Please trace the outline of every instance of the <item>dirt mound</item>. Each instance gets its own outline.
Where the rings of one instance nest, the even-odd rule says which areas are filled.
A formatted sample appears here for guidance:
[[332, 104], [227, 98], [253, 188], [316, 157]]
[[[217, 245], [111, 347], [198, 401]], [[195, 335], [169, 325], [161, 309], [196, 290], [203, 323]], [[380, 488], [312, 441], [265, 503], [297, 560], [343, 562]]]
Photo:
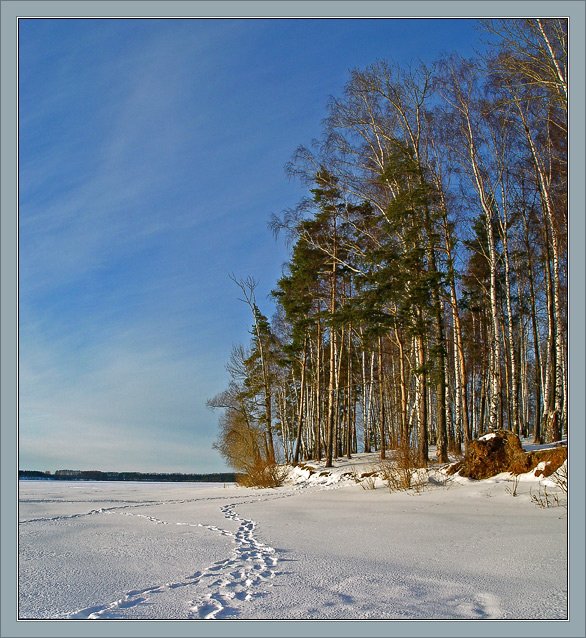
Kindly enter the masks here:
[[553, 448], [535, 451], [530, 453], [532, 460], [532, 465], [536, 467], [535, 472], [535, 476], [540, 476], [547, 477], [554, 473], [564, 462], [567, 458], [567, 447], [556, 447]]
[[517, 435], [504, 429], [488, 434], [470, 443], [468, 451], [464, 459], [453, 465], [449, 468], [448, 473], [453, 474], [457, 472], [462, 476], [477, 479], [484, 479], [503, 472], [510, 472], [514, 474], [527, 473], [542, 463], [541, 469], [536, 470], [536, 475], [548, 476], [560, 467], [567, 457], [567, 451], [566, 447], [560, 447], [532, 452], [525, 452]]

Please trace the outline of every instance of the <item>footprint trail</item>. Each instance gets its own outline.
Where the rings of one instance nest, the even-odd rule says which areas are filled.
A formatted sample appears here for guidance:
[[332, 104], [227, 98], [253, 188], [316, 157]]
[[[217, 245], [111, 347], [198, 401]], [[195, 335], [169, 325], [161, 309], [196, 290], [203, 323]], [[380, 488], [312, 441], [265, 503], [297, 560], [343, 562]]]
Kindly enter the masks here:
[[190, 601], [190, 618], [198, 619], [215, 619], [239, 616], [242, 604], [255, 598], [266, 595], [266, 588], [277, 573], [273, 570], [279, 560], [275, 549], [259, 541], [254, 535], [255, 521], [240, 518], [234, 509], [234, 503], [220, 508], [226, 518], [236, 521], [240, 525], [234, 536], [235, 546], [231, 558], [216, 563], [207, 569], [202, 576], [211, 580], [204, 595]]
[[[275, 567], [278, 562], [277, 551], [255, 538], [256, 522], [239, 517], [235, 510], [236, 503], [220, 507], [224, 517], [239, 524], [235, 533], [215, 526], [198, 523], [176, 523], [174, 524], [205, 528], [220, 535], [231, 537], [234, 547], [230, 558], [214, 563], [202, 571], [197, 571], [181, 580], [129, 591], [120, 599], [101, 605], [96, 605], [65, 614], [65, 619], [121, 619], [128, 617], [126, 612], [135, 607], [149, 605], [155, 596], [181, 589], [189, 590], [186, 614], [187, 619], [220, 619], [240, 616], [245, 605], [254, 598], [265, 596], [276, 574]], [[170, 524], [154, 517], [126, 512], [119, 512], [125, 515], [132, 515], [145, 518], [155, 524]]]

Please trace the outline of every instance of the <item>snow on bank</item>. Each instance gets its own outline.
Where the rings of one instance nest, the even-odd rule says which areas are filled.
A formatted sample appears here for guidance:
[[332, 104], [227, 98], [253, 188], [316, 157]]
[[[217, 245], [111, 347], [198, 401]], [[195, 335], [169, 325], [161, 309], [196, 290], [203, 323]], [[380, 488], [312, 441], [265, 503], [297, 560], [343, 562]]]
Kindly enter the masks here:
[[[334, 488], [344, 485], [361, 485], [366, 489], [370, 489], [370, 485], [374, 483], [375, 488], [384, 488], [386, 484], [382, 477], [388, 464], [393, 461], [393, 452], [387, 452], [387, 461], [381, 461], [377, 453], [354, 454], [350, 460], [344, 457], [337, 458], [331, 468], [325, 468], [325, 461], [310, 461], [288, 468], [285, 484], [299, 488], [306, 487]], [[439, 485], [449, 486], [454, 483], [465, 484], [479, 481], [460, 476], [458, 472], [452, 476], [447, 474], [449, 464], [439, 464], [431, 462], [427, 469], [412, 469], [413, 481], [420, 490]], [[541, 487], [552, 488], [558, 487], [559, 483], [555, 476], [549, 477], [540, 476], [548, 462], [542, 461], [529, 472], [517, 475], [508, 472], [504, 472], [482, 481], [486, 484], [509, 482], [514, 482], [533, 484], [535, 488]], [[542, 445], [524, 445], [524, 449], [533, 451], [552, 448], [557, 444], [546, 444]], [[567, 462], [559, 470], [560, 474], [567, 473]], [[430, 449], [430, 460], [435, 454], [435, 448]]]
[[533, 475], [521, 477], [514, 498], [512, 477], [504, 475], [481, 481], [446, 476], [442, 468], [427, 470], [422, 490], [390, 493], [382, 480], [374, 481], [374, 489], [365, 489], [355, 479], [377, 465], [376, 455], [357, 455], [350, 460], [338, 459], [330, 470], [315, 462], [292, 470], [285, 486], [270, 491], [194, 484], [57, 483], [28, 481], [20, 484], [20, 568], [19, 593], [21, 618], [118, 619], [447, 619], [504, 618], [559, 619], [567, 616], [566, 508], [558, 507], [539, 508], [532, 500], [541, 480]]

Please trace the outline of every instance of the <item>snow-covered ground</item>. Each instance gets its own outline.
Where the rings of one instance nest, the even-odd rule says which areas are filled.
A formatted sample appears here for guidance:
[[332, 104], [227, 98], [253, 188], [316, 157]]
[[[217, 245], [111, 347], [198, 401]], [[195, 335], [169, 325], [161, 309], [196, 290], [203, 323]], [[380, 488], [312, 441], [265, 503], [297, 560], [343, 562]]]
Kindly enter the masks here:
[[[564, 494], [550, 480], [523, 474], [516, 485], [506, 473], [482, 482], [447, 476], [439, 468], [420, 476], [422, 487], [416, 491], [390, 493], [381, 479], [375, 479], [373, 490], [355, 480], [376, 467], [375, 455], [358, 455], [350, 461], [338, 459], [333, 470], [324, 470], [323, 464], [309, 463], [317, 471], [295, 468], [285, 486], [271, 490], [257, 490], [222, 484], [20, 481], [19, 616], [23, 619], [345, 619], [560, 619], [567, 618], [567, 513]], [[538, 507], [543, 500], [545, 486], [551, 507]]]

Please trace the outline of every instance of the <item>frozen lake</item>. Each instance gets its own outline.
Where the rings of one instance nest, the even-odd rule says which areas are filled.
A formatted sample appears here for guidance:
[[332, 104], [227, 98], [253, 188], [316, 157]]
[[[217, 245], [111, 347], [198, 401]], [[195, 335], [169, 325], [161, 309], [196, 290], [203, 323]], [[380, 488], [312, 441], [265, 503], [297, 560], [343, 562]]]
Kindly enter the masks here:
[[239, 521], [228, 518], [221, 506], [247, 497], [247, 492], [232, 486], [223, 488], [222, 484], [35, 481], [21, 481], [19, 500], [20, 539], [19, 546], [19, 594], [21, 618], [153, 618], [188, 618], [198, 603], [191, 596], [196, 597], [199, 572], [231, 554], [234, 537], [239, 528]]
[[20, 619], [343, 619], [559, 619], [567, 617], [567, 559], [566, 508], [540, 509], [530, 502], [530, 486], [520, 485], [516, 499], [506, 492], [508, 482], [480, 481], [427, 489], [420, 493], [390, 493], [383, 488], [365, 491], [357, 485], [291, 485], [273, 490], [252, 490], [223, 484], [32, 481], [20, 481], [19, 610]]

